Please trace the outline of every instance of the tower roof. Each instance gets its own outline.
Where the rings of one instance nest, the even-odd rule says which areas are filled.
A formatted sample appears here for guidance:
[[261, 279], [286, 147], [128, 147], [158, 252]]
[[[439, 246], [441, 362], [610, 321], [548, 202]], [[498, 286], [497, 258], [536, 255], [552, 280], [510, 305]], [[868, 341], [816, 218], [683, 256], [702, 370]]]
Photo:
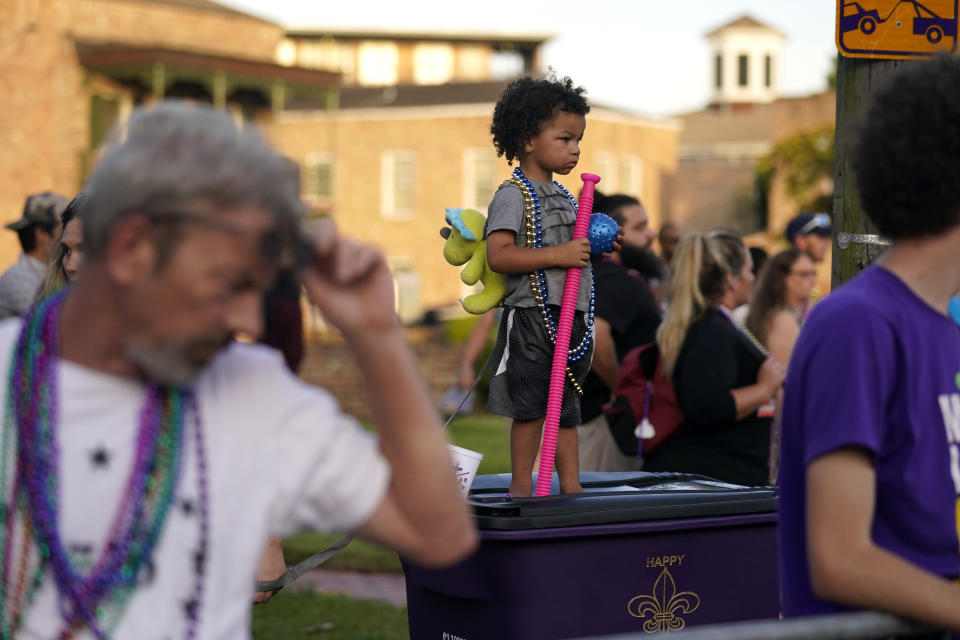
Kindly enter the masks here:
[[736, 19], [707, 33], [706, 36], [711, 37], [719, 34], [729, 29], [736, 28], [749, 28], [763, 30], [776, 33], [784, 36], [784, 34], [768, 25], [760, 22], [749, 15], [745, 14]]

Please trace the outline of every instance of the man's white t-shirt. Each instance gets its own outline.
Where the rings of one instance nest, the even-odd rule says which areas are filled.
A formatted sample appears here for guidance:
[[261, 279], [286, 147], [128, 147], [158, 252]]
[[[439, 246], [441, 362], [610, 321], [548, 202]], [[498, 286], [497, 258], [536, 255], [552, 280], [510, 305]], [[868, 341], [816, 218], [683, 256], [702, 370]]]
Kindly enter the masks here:
[[[390, 471], [374, 440], [350, 417], [343, 414], [330, 394], [297, 380], [285, 367], [279, 354], [265, 347], [235, 343], [217, 356], [195, 385], [206, 452], [210, 531], [204, 570], [198, 640], [233, 640], [249, 638], [249, 616], [258, 559], [268, 535], [283, 536], [300, 529], [348, 531], [365, 522], [385, 497]], [[64, 546], [77, 564], [94, 563], [99, 558], [130, 475], [136, 447], [136, 435], [146, 387], [139, 381], [98, 372], [61, 360], [58, 371], [56, 436], [59, 448], [59, 525]], [[200, 545], [200, 507], [194, 422], [188, 415], [180, 481], [148, 571], [109, 637], [119, 640], [159, 640], [183, 638], [192, 599]], [[51, 639], [63, 629], [55, 584], [48, 571], [16, 637], [20, 639]], [[0, 366], [5, 373], [20, 327], [19, 320], [0, 323]], [[76, 638], [92, 638], [86, 629]], [[6, 394], [6, 374], [1, 387]]]

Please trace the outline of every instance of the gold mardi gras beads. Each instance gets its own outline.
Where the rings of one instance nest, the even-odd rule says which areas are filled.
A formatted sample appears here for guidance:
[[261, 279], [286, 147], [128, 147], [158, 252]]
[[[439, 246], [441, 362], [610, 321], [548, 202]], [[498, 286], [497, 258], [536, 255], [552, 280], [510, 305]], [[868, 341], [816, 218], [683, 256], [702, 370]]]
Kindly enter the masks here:
[[[527, 248], [535, 248], [533, 212], [533, 197], [526, 185], [514, 177], [508, 181], [518, 188], [523, 196], [524, 208], [524, 220], [526, 231], [525, 244]], [[549, 340], [555, 344], [556, 338], [549, 321], [545, 305], [546, 303], [536, 273], [528, 274], [531, 285], [531, 291], [540, 311]], [[565, 368], [566, 376], [577, 394], [582, 397], [584, 392], [570, 368], [568, 363]]]

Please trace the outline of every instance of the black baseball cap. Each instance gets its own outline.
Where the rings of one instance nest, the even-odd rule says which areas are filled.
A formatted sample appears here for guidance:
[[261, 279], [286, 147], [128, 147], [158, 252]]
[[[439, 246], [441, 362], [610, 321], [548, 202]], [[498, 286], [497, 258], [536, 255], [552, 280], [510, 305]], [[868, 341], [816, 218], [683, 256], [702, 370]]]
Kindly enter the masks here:
[[785, 233], [786, 238], [790, 243], [797, 237], [813, 234], [828, 237], [832, 235], [832, 225], [830, 217], [824, 213], [801, 213], [794, 217], [787, 225]]

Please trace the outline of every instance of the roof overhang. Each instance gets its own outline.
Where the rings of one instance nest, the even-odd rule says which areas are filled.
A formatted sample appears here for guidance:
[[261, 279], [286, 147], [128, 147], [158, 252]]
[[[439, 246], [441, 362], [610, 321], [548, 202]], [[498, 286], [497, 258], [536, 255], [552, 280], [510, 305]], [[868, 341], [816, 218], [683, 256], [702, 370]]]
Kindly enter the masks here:
[[268, 81], [284, 81], [292, 84], [316, 87], [338, 87], [341, 82], [341, 75], [336, 72], [281, 65], [265, 61], [232, 57], [192, 51], [159, 47], [142, 47], [113, 42], [96, 42], [80, 40], [75, 42], [80, 64], [89, 69], [104, 72], [151, 68], [158, 64], [191, 71], [216, 73], [220, 72], [233, 76]]

